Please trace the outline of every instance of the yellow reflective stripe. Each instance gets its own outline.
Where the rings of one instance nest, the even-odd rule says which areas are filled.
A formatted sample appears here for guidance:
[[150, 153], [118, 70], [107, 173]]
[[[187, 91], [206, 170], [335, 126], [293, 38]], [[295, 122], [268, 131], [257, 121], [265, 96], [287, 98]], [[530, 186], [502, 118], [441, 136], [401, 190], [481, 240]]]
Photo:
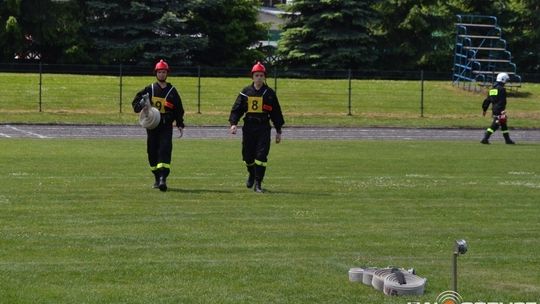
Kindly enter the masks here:
[[493, 89], [489, 90], [489, 96], [497, 96], [498, 94], [498, 89]]
[[158, 169], [163, 168], [171, 169], [170, 168], [170, 164], [164, 163], [158, 163], [157, 167]]
[[255, 166], [255, 162], [252, 163], [248, 163], [244, 161], [245, 165], [249, 167], [253, 166], [254, 164]]
[[152, 166], [150, 167], [151, 171], [154, 171], [158, 169], [157, 166]]
[[494, 130], [490, 128], [489, 127], [486, 131], [490, 133], [493, 133], [494, 131]]
[[508, 134], [509, 132], [509, 130], [505, 130], [501, 132], [504, 134]]
[[255, 164], [261, 166], [265, 167], [268, 165], [266, 164], [268, 163], [264, 162], [258, 160], [255, 160]]

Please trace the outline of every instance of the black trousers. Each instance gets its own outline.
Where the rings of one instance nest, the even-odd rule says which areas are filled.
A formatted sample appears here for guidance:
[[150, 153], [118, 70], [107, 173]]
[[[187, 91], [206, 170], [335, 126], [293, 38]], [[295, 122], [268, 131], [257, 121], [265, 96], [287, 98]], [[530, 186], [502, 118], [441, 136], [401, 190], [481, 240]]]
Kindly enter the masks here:
[[269, 154], [271, 138], [271, 127], [267, 124], [249, 124], [243, 126], [242, 131], [243, 135], [242, 148], [242, 154], [244, 162], [249, 165], [254, 163], [255, 161], [263, 163], [266, 165], [268, 154]]
[[162, 121], [154, 130], [147, 130], [147, 149], [148, 159], [151, 169], [154, 173], [161, 171], [165, 177], [169, 175], [171, 159], [172, 151], [172, 142], [173, 128], [171, 123], [165, 123]]
[[491, 125], [487, 130], [487, 132], [492, 133], [494, 133], [499, 127], [500, 126], [503, 133], [503, 134], [507, 134], [508, 132], [508, 127], [506, 122], [504, 123], [499, 123], [498, 120], [497, 115], [493, 115], [493, 120]]

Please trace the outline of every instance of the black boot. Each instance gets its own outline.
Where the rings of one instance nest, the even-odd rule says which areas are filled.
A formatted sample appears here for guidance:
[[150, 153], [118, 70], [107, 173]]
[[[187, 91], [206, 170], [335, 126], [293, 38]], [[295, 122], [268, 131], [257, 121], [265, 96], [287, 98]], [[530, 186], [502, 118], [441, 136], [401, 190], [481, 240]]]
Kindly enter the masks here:
[[492, 133], [488, 132], [486, 132], [483, 139], [482, 139], [480, 143], [485, 144], [490, 144], [489, 139]]
[[505, 142], [506, 144], [510, 144], [514, 145], [515, 143], [514, 141], [510, 139], [509, 133], [503, 133], [503, 138], [504, 136]]
[[262, 182], [259, 180], [255, 180], [255, 182], [254, 191], [258, 193], [262, 193], [264, 192], [262, 188]]
[[253, 165], [249, 165], [248, 164], [247, 169], [249, 173], [248, 177], [246, 181], [246, 187], [248, 188], [252, 188], [254, 184], [255, 180], [255, 166]]
[[153, 175], [154, 173], [155, 181], [152, 188], [156, 189], [159, 188], [159, 176], [158, 171], [152, 171]]
[[167, 177], [169, 172], [167, 169], [164, 169], [159, 171], [159, 181], [158, 186], [160, 190], [164, 192], [167, 191], [167, 187], [166, 180]]
[[262, 186], [262, 182], [264, 178], [265, 174], [266, 168], [265, 166], [255, 165], [254, 171], [255, 175], [255, 182], [254, 191], [258, 193], [262, 193], [263, 191]]
[[160, 191], [164, 191], [163, 192], [167, 191], [166, 177], [162, 176], [160, 176], [159, 181], [158, 188], [159, 186]]

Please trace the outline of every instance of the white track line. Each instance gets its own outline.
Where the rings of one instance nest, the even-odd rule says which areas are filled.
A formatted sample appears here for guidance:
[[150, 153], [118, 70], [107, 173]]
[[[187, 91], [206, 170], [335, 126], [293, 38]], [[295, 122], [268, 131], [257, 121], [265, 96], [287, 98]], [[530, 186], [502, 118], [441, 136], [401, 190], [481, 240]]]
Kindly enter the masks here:
[[13, 130], [26, 134], [37, 137], [43, 139], [50, 138], [50, 137], [42, 135], [32, 132], [24, 130], [8, 125], [5, 126]]
[[12, 138], [10, 137], [12, 136], [2, 133], [0, 133], [0, 137]]

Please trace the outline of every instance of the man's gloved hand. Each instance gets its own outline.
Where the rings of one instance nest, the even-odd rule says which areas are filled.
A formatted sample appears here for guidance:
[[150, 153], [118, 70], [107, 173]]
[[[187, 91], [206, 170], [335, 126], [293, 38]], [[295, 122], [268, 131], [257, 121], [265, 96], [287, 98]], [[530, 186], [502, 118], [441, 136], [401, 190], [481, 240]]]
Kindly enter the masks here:
[[182, 138], [183, 136], [183, 128], [181, 127], [177, 127], [177, 128], [179, 132], [179, 134], [178, 138]]
[[134, 106], [134, 111], [137, 113], [141, 112], [144, 108], [146, 105], [146, 100], [143, 98], [141, 98]]
[[276, 144], [279, 144], [281, 141], [281, 137], [282, 139], [281, 133], [276, 133], [275, 140]]

